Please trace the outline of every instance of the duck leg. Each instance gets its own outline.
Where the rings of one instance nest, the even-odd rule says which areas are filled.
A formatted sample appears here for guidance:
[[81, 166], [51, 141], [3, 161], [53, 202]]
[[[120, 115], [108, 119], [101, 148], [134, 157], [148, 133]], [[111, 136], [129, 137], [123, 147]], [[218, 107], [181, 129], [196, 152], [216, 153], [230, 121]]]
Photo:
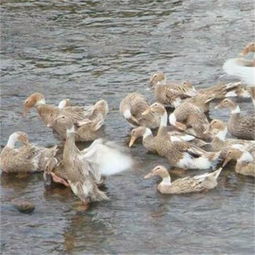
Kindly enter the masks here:
[[52, 172], [50, 172], [50, 174], [54, 182], [62, 184], [67, 187], [70, 187], [69, 183], [65, 180], [63, 178], [59, 177]]

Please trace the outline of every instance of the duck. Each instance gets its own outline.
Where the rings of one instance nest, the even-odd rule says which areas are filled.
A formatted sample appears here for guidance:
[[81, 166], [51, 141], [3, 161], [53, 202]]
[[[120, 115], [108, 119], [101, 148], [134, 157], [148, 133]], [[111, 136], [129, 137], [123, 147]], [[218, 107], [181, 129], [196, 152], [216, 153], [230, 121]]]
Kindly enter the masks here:
[[192, 103], [188, 102], [184, 102], [176, 108], [175, 109], [169, 116], [169, 123], [178, 129], [184, 131], [188, 128], [191, 135], [193, 135], [198, 138], [204, 139], [205, 140], [209, 140], [210, 136], [206, 133], [205, 132], [209, 125], [209, 122], [204, 112], [200, 110], [197, 106]]
[[[102, 127], [104, 123], [104, 116], [102, 115], [98, 115], [97, 118], [90, 120], [91, 119], [86, 119], [82, 121], [79, 122], [79, 126], [75, 125], [74, 124], [75, 130], [75, 141], [78, 142], [86, 142], [93, 141], [98, 138], [103, 136], [103, 131]], [[47, 126], [53, 129], [54, 130], [54, 134], [59, 140], [64, 141], [66, 138], [66, 130], [69, 122], [69, 118], [64, 118], [65, 115], [59, 115], [50, 122]]]
[[248, 93], [244, 91], [240, 82], [237, 82], [233, 83], [228, 83], [224, 84], [224, 83], [217, 84], [211, 87], [205, 88], [198, 90], [198, 94], [195, 96], [184, 101], [192, 104], [199, 108], [199, 110], [205, 113], [208, 113], [210, 109], [210, 103], [215, 100], [221, 99], [233, 95], [237, 95], [237, 93], [245, 97], [248, 97]]
[[224, 70], [226, 74], [236, 76], [242, 80], [249, 87], [255, 87], [255, 61], [254, 56], [252, 60], [243, 57], [247, 55], [247, 54], [251, 52], [255, 53], [255, 42], [251, 42], [246, 45], [244, 49], [240, 52], [240, 56], [236, 58], [232, 58], [225, 61], [223, 66], [223, 70]]
[[213, 170], [220, 160], [220, 152], [208, 152], [188, 142], [184, 141], [178, 141], [169, 139], [168, 133], [161, 132], [155, 136], [154, 136], [149, 128], [143, 127], [139, 127], [131, 130], [131, 136], [129, 144], [131, 148], [135, 141], [139, 137], [143, 137], [142, 141], [143, 145], [147, 150], [160, 156], [166, 158], [171, 166], [180, 168], [185, 169], [206, 169], [213, 168]]
[[230, 97], [247, 98], [251, 98], [250, 89], [253, 89], [251, 88], [249, 89], [244, 85], [240, 83], [241, 84], [237, 86], [237, 87], [230, 91], [226, 93], [224, 97], [226, 98]]
[[90, 202], [108, 200], [110, 199], [105, 192], [99, 189], [98, 185], [102, 182], [102, 176], [107, 176], [119, 173], [132, 167], [133, 163], [132, 159], [123, 148], [117, 145], [113, 142], [106, 141], [102, 139], [97, 139], [88, 147], [83, 150], [79, 150], [75, 143], [75, 129], [72, 120], [64, 115], [62, 117], [68, 120], [68, 123], [66, 133], [66, 140], [64, 146], [63, 159], [63, 163], [68, 182], [72, 191], [82, 202], [86, 210]]
[[[46, 126], [52, 128], [54, 133], [58, 139], [62, 140], [65, 139], [65, 129], [63, 132], [63, 126], [58, 126], [55, 122], [56, 118], [61, 115], [65, 115], [71, 118], [76, 128], [86, 125], [93, 126], [95, 122], [99, 119], [101, 124], [99, 128], [97, 124], [98, 130], [103, 124], [105, 117], [109, 111], [107, 102], [104, 100], [99, 101], [92, 107], [89, 110], [83, 107], [77, 106], [66, 106], [67, 100], [63, 100], [59, 107], [52, 105], [46, 104], [45, 98], [43, 94], [36, 92], [31, 95], [25, 100], [24, 105], [24, 109], [23, 114], [26, 115], [29, 110], [33, 107], [35, 107], [40, 117]], [[79, 138], [81, 136], [77, 136], [77, 141], [80, 141]], [[84, 138], [81, 138], [81, 141], [84, 141]]]
[[123, 116], [129, 123], [132, 127], [143, 126], [150, 127], [148, 128], [154, 129], [158, 127], [159, 125], [159, 117], [149, 112], [145, 115], [142, 116], [142, 113], [149, 108], [149, 104], [147, 102], [145, 98], [142, 94], [135, 92], [128, 94], [120, 103], [119, 110], [120, 112]]
[[154, 176], [160, 176], [163, 180], [158, 184], [157, 189], [160, 193], [165, 194], [180, 194], [197, 192], [206, 191], [210, 189], [214, 189], [217, 185], [218, 184], [217, 180], [222, 170], [222, 168], [220, 168], [213, 172], [207, 173], [201, 175], [197, 175], [192, 177], [188, 177], [180, 178], [172, 182], [171, 179], [170, 175], [168, 171], [165, 166], [159, 165], [155, 167], [148, 173], [148, 174], [144, 176], [144, 180], [150, 178]]
[[[25, 132], [20, 131], [16, 131], [10, 135], [8, 141], [6, 145], [1, 152], [0, 157], [0, 167], [4, 173], [27, 173], [42, 172], [46, 169], [48, 161], [56, 155], [57, 151], [57, 146], [51, 147], [53, 148], [48, 148], [40, 147], [30, 143], [28, 136]], [[17, 147], [17, 142], [21, 142], [21, 146]]]
[[151, 75], [149, 82], [150, 87], [154, 90], [154, 94], [157, 102], [161, 103], [167, 107], [172, 107], [174, 108], [178, 106], [184, 99], [189, 98], [196, 95], [197, 93], [195, 89], [190, 82], [184, 81], [185, 82], [179, 84], [175, 82], [167, 82], [166, 77], [166, 76], [163, 72], [159, 71]]
[[219, 104], [215, 106], [215, 109], [220, 109], [225, 108], [230, 109], [231, 112], [230, 117], [227, 124], [228, 131], [234, 136], [241, 139], [254, 140], [255, 138], [255, 131], [254, 133], [255, 127], [255, 117], [254, 115], [250, 116], [245, 116], [240, 114], [240, 108], [238, 104], [229, 99], [223, 99]]
[[196, 105], [205, 112], [209, 112], [209, 106], [210, 102], [216, 99], [220, 99], [225, 97], [226, 93], [228, 93], [236, 89], [236, 87], [240, 86], [240, 82], [230, 83], [225, 84], [221, 83], [208, 88], [204, 88], [197, 90], [195, 88], [191, 83], [186, 81], [181, 84], [174, 83], [170, 83], [166, 81], [166, 76], [163, 72], [159, 71], [151, 75], [149, 83], [152, 89], [154, 89], [154, 93], [156, 98], [156, 101], [161, 103], [165, 106], [169, 106], [175, 108], [185, 101], [191, 102]]
[[65, 106], [67, 107], [60, 108], [56, 106], [47, 104], [45, 98], [43, 94], [37, 92], [32, 94], [24, 101], [23, 108], [23, 115], [26, 116], [26, 115], [31, 108], [35, 107], [41, 119], [46, 125], [55, 117], [60, 113], [65, 114], [71, 118], [75, 122], [79, 121], [77, 120], [82, 120], [86, 118], [84, 109], [80, 107], [71, 107]]
[[236, 161], [235, 170], [236, 173], [244, 175], [249, 176], [255, 177], [255, 157], [250, 152], [239, 147], [236, 147], [232, 148], [227, 151], [227, 155], [223, 163], [223, 167], [224, 166], [231, 160], [235, 160]]
[[234, 146], [238, 145], [244, 149], [252, 149], [253, 146], [255, 149], [255, 141], [247, 140], [236, 139], [230, 138], [226, 139], [226, 134], [227, 136], [228, 130], [226, 124], [222, 121], [218, 119], [213, 119], [210, 123], [208, 130], [205, 132], [209, 132], [212, 138], [212, 141], [207, 145], [211, 145], [207, 147], [202, 147], [205, 149], [212, 151], [217, 151], [221, 150], [221, 157], [225, 159], [226, 155], [227, 150]]

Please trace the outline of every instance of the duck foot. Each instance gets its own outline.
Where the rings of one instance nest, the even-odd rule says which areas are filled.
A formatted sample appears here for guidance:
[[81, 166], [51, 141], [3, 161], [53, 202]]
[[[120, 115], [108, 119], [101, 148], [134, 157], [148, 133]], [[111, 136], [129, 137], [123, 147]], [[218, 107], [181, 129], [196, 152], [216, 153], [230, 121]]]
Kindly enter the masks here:
[[65, 180], [63, 178], [59, 177], [52, 172], [49, 174], [51, 175], [54, 182], [62, 184], [67, 187], [70, 187], [69, 183]]

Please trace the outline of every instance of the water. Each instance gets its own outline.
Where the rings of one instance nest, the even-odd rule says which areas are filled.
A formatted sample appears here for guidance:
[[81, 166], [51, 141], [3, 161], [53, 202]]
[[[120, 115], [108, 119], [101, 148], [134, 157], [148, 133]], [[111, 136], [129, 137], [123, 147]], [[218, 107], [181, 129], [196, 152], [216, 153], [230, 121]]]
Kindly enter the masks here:
[[[150, 74], [158, 70], [165, 71], [170, 80], [189, 80], [197, 87], [205, 87], [216, 83], [221, 80], [229, 80], [223, 73], [221, 67], [225, 59], [235, 56], [247, 42], [252, 41], [254, 29], [253, 0], [209, 1], [83, 1], [73, 0], [31, 1], [3, 0], [1, 6], [2, 37], [1, 48], [2, 84], [1, 99], [2, 146], [6, 143], [7, 137], [16, 130], [26, 131], [33, 142], [44, 146], [56, 143], [51, 131], [41, 124], [34, 109], [24, 120], [21, 115], [22, 103], [27, 96], [36, 91], [42, 92], [49, 103], [57, 103], [62, 99], [67, 97], [78, 104], [90, 104], [104, 97], [109, 103], [111, 111], [106, 122], [106, 136], [123, 144], [127, 143], [130, 128], [117, 111], [120, 100], [129, 92], [138, 91], [144, 94], [153, 103], [153, 96], [150, 91], [145, 90]], [[4, 254], [250, 254], [254, 253], [254, 179], [234, 174], [233, 169], [224, 170], [220, 178], [218, 188], [209, 192], [176, 196], [168, 196], [157, 193], [155, 187], [157, 179], [143, 180], [143, 176], [154, 166], [159, 163], [167, 164], [164, 159], [146, 153], [145, 149], [139, 143], [131, 151], [137, 161], [136, 168], [106, 180], [107, 192], [111, 200], [92, 205], [91, 209], [86, 212], [77, 211], [75, 204], [77, 200], [69, 190], [64, 188], [45, 190], [41, 174], [25, 177], [1, 177], [1, 196], [2, 200], [1, 219], [1, 247]], [[18, 212], [9, 203], [14, 198], [27, 199], [35, 204], [36, 208], [33, 214], [25, 215]], [[250, 100], [240, 103], [243, 113], [248, 114], [254, 112]], [[210, 115], [224, 120], [228, 118], [228, 111], [216, 111], [211, 108]], [[186, 174], [196, 174], [196, 171], [190, 171]]]

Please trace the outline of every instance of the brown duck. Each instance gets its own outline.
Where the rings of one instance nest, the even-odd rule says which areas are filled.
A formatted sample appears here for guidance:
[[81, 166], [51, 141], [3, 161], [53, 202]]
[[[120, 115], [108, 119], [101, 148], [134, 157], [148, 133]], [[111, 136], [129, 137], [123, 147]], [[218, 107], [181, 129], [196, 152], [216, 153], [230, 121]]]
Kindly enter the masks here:
[[227, 151], [227, 155], [223, 165], [224, 166], [231, 160], [235, 160], [236, 162], [235, 171], [240, 174], [244, 175], [251, 176], [255, 177], [255, 159], [251, 153], [238, 147], [234, 148], [232, 148]]
[[[4, 172], [9, 173], [17, 173], [40, 172], [46, 170], [48, 161], [55, 157], [57, 150], [57, 145], [51, 148], [47, 148], [36, 146], [30, 143], [27, 134], [24, 132], [18, 131], [10, 135], [8, 141], [6, 145], [1, 152], [0, 157], [0, 167]], [[20, 142], [22, 144], [20, 147], [16, 147], [16, 142]]]
[[153, 129], [158, 127], [159, 125], [159, 117], [149, 112], [145, 115], [142, 115], [143, 112], [149, 108], [149, 106], [144, 96], [138, 93], [134, 92], [129, 94], [121, 101], [120, 106], [120, 112], [129, 123], [133, 126], [145, 126]]
[[192, 177], [187, 177], [178, 179], [172, 182], [171, 183], [171, 178], [169, 173], [167, 169], [163, 166], [159, 165], [154, 168], [151, 172], [144, 177], [146, 179], [150, 178], [154, 176], [159, 176], [163, 179], [162, 180], [157, 187], [157, 189], [160, 193], [165, 194], [178, 194], [198, 192], [215, 188], [217, 185], [217, 179], [221, 172], [222, 168], [210, 173], [206, 173], [201, 175], [197, 175]]
[[231, 113], [227, 125], [228, 130], [232, 135], [242, 139], [247, 139], [254, 140], [255, 138], [255, 116], [244, 116], [240, 114], [240, 108], [238, 104], [229, 99], [225, 99], [222, 101], [215, 107], [216, 109], [220, 108], [225, 108], [230, 109]]

